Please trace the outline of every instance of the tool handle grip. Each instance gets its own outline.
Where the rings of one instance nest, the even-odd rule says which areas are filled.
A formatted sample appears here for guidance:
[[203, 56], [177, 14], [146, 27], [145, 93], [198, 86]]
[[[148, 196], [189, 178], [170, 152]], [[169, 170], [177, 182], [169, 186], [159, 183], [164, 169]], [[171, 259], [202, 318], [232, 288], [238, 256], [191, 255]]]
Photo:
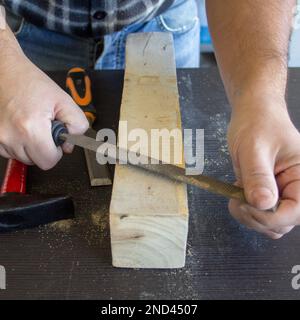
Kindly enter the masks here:
[[9, 159], [7, 165], [5, 174], [1, 188], [1, 194], [10, 193], [18, 193], [25, 194], [26, 192], [26, 187], [27, 169], [27, 165], [24, 164], [18, 161], [13, 159]]
[[80, 68], [73, 68], [69, 70], [67, 77], [66, 84], [67, 90], [73, 99], [76, 104], [82, 109], [86, 116], [89, 121], [91, 127], [96, 119], [96, 110], [93, 104], [92, 99], [91, 81], [87, 73], [84, 69]]
[[52, 121], [52, 135], [54, 142], [57, 147], [62, 145], [65, 142], [61, 135], [63, 134], [67, 134], [68, 133], [68, 129], [66, 127], [63, 122], [57, 120], [53, 120], [55, 121]]

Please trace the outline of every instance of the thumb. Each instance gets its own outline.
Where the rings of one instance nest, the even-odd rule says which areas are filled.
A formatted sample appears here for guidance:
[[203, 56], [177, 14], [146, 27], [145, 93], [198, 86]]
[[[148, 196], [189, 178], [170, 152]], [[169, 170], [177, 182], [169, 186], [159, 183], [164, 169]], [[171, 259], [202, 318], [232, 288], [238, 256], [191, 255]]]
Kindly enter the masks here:
[[[56, 106], [55, 115], [55, 119], [59, 120], [65, 124], [70, 134], [83, 134], [88, 130], [89, 124], [87, 119], [83, 111], [75, 104], [71, 98], [63, 103], [61, 103]], [[65, 142], [62, 148], [65, 153], [68, 153], [72, 152], [73, 146]]]
[[241, 174], [243, 186], [245, 190], [245, 195], [247, 200], [249, 204], [255, 207], [260, 210], [266, 210], [271, 208], [275, 206], [278, 200], [278, 189], [275, 178], [274, 173], [274, 161], [268, 151], [263, 151], [260, 149], [253, 152], [245, 152], [240, 155], [240, 164]]

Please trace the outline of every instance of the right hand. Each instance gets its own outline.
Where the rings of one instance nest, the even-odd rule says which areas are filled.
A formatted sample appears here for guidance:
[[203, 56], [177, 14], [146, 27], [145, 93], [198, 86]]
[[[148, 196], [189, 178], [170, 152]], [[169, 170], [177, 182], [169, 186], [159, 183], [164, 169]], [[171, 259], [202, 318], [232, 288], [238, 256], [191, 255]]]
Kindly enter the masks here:
[[[230, 213], [234, 218], [248, 227], [264, 234], [274, 239], [278, 239], [292, 230], [295, 226], [300, 225], [300, 135], [290, 119], [284, 97], [271, 98], [266, 94], [263, 100], [255, 100], [251, 99], [241, 104], [233, 111], [228, 133], [228, 142], [238, 185], [243, 186], [245, 190], [245, 195], [249, 205], [237, 200], [231, 200], [229, 205]], [[263, 211], [275, 206], [280, 196], [279, 208], [274, 213]]]
[[62, 150], [67, 153], [72, 152], [73, 146], [65, 143], [61, 148], [56, 147], [52, 138], [51, 129], [51, 121], [55, 119], [63, 122], [67, 127], [71, 134], [82, 134], [88, 129], [88, 122], [84, 114], [78, 106], [73, 102], [72, 98], [57, 85], [45, 74], [26, 58], [24, 54], [19, 52], [14, 58], [12, 56], [5, 58], [4, 66], [1, 62], [0, 85], [0, 155], [4, 157], [16, 159], [26, 164], [30, 165], [34, 164], [44, 170], [47, 170], [55, 166], [62, 156]]

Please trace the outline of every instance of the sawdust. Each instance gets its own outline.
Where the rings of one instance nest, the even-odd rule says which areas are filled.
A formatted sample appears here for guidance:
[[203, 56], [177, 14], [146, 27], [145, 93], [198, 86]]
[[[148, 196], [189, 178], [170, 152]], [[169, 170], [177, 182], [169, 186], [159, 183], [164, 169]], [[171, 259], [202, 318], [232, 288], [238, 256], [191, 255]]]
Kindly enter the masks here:
[[91, 214], [91, 218], [92, 224], [100, 229], [100, 232], [104, 232], [108, 227], [108, 222], [105, 216], [101, 210], [99, 210]]
[[62, 220], [54, 222], [50, 224], [49, 223], [49, 227], [55, 230], [55, 231], [68, 232], [69, 232], [71, 228], [74, 224], [74, 221], [70, 219], [66, 220]]
[[185, 88], [186, 91], [184, 95], [180, 94], [180, 100], [185, 102], [187, 104], [191, 103], [191, 102], [193, 98], [192, 81], [191, 76], [189, 75], [185, 76], [181, 76], [178, 80], [178, 85], [181, 86], [184, 84]]
[[210, 137], [214, 140], [217, 147], [218, 151], [214, 156], [209, 158], [205, 158], [204, 163], [205, 171], [207, 172], [214, 173], [221, 169], [228, 164], [230, 160], [228, 147], [227, 142], [227, 121], [225, 113], [218, 113], [213, 116], [210, 116], [209, 119], [210, 126], [208, 129], [210, 132]]
[[191, 245], [192, 244], [187, 243], [186, 256], [189, 257], [193, 257], [194, 256], [193, 249]]
[[209, 116], [209, 122], [211, 125], [213, 130], [212, 137], [216, 139], [224, 152], [227, 148], [227, 125], [226, 114], [224, 113], [218, 113], [213, 116]]
[[[89, 246], [101, 246], [103, 242], [107, 242], [109, 235], [109, 206], [106, 204], [100, 208], [96, 211], [91, 213], [83, 211], [80, 215], [73, 219], [63, 220], [51, 223], [45, 226], [39, 227], [39, 231], [40, 235], [42, 241], [47, 244], [50, 249], [58, 249], [67, 244], [70, 249], [74, 248], [73, 247], [73, 243], [72, 236], [74, 232], [77, 234], [77, 230], [83, 230], [82, 236]], [[55, 239], [51, 238], [54, 232], [56, 235]]]
[[109, 205], [105, 203], [99, 208], [91, 213], [87, 212], [77, 223], [80, 228], [84, 230], [83, 236], [85, 240], [91, 246], [101, 246], [105, 241], [106, 243], [109, 236]]

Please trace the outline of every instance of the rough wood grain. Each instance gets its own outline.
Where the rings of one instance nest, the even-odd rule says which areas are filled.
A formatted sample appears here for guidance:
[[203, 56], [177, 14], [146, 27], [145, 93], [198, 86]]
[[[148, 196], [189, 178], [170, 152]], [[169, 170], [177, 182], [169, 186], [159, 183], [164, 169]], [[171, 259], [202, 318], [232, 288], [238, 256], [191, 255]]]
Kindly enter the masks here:
[[89, 173], [90, 183], [92, 187], [103, 186], [111, 185], [112, 181], [110, 177], [110, 173], [107, 165], [102, 165], [98, 164], [96, 160], [96, 156], [95, 152], [85, 149], [84, 151], [85, 155], [88, 172]]
[[[86, 149], [84, 149], [84, 153], [85, 155], [88, 172], [89, 173], [90, 183], [92, 187], [103, 186], [111, 185], [112, 183], [111, 175], [109, 169], [108, 165], [101, 165], [97, 162], [96, 157], [96, 153], [90, 150]], [[90, 137], [96, 139], [96, 137], [97, 133], [91, 127], [85, 134]]]
[[[180, 183], [175, 183], [166, 178], [158, 177], [146, 172], [124, 165], [116, 165], [112, 197], [110, 208], [110, 224], [113, 265], [117, 267], [152, 268], [176, 268], [183, 267], [185, 263], [185, 255], [188, 226], [188, 212], [186, 186]], [[177, 128], [181, 129], [181, 121], [172, 35], [165, 33], [132, 34], [127, 38], [126, 55], [126, 65], [124, 85], [120, 117], [120, 121], [127, 121], [128, 131], [138, 128], [142, 128], [150, 134], [150, 129], [166, 129], [171, 130]], [[175, 149], [171, 148], [171, 159]], [[129, 142], [128, 149], [133, 145]], [[182, 155], [181, 166], [184, 163]], [[160, 158], [164, 155], [163, 151]]]

